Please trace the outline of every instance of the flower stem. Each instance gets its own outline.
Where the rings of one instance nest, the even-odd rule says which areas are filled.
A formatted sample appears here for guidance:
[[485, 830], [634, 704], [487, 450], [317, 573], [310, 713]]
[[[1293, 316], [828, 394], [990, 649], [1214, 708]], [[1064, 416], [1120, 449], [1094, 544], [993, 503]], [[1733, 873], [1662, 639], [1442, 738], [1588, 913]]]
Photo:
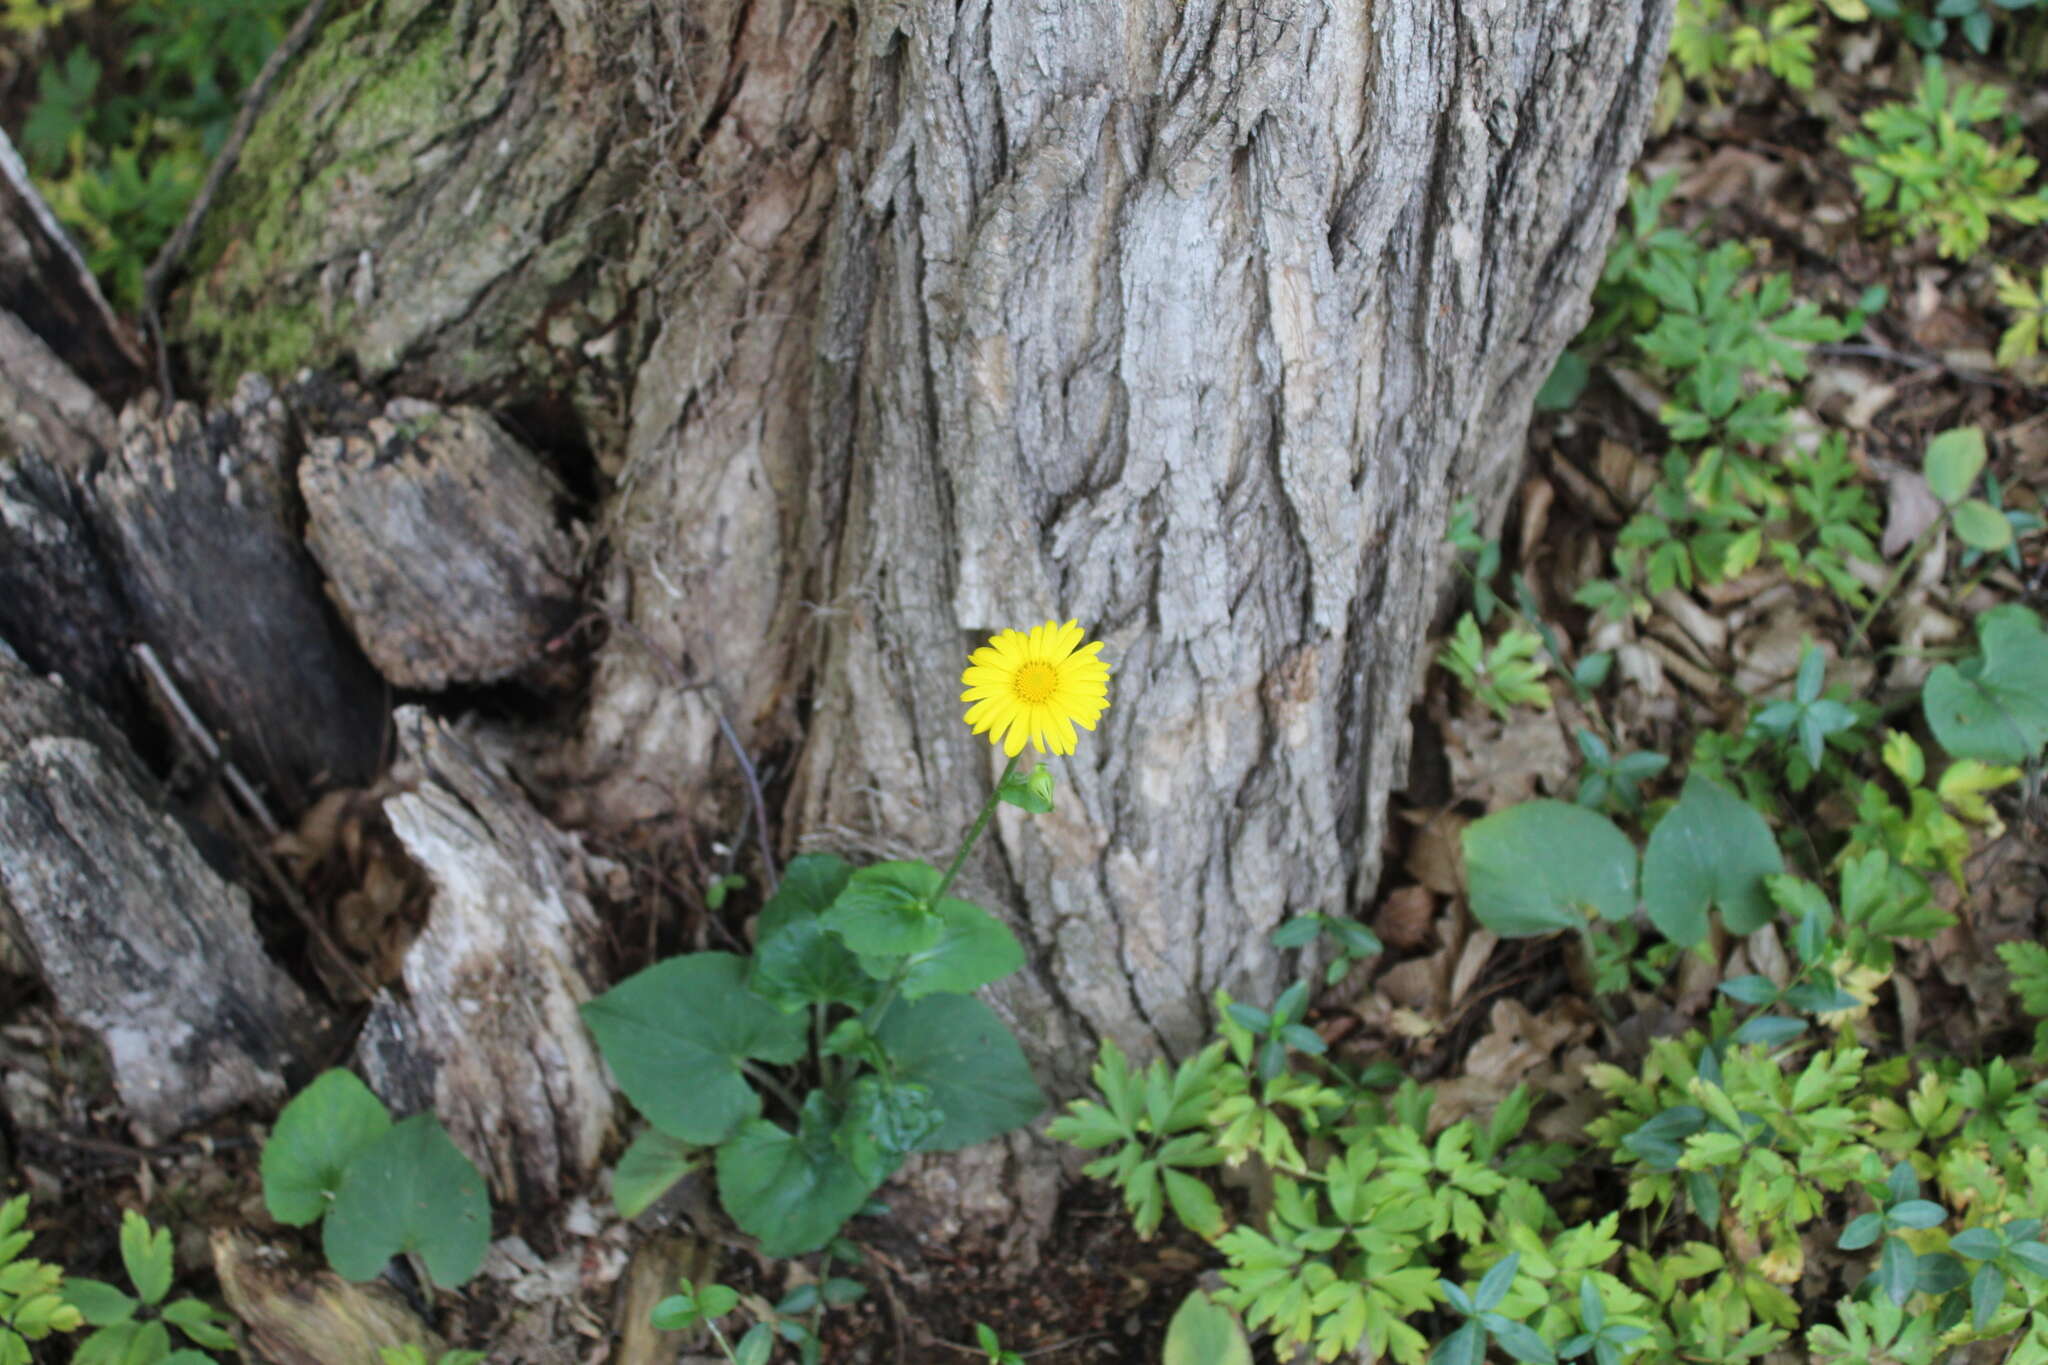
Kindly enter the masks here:
[[[934, 911], [960, 871], [968, 855], [990, 822], [1004, 786], [1017, 768], [1022, 753], [1011, 757], [930, 899], [930, 906]], [[908, 957], [898, 962], [881, 995], [863, 1014], [862, 1023], [871, 1030], [893, 1001], [907, 972]]]
[[957, 876], [971, 850], [981, 836], [992, 817], [1003, 787], [1015, 771], [1021, 759], [1021, 754], [1010, 757], [1002, 774], [989, 796], [931, 898], [934, 909]]

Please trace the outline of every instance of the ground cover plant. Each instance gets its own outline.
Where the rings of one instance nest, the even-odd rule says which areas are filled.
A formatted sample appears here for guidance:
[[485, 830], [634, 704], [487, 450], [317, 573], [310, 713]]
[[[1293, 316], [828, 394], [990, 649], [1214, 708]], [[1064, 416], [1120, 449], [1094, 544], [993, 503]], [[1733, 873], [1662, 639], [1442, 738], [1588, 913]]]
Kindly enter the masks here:
[[[1467, 499], [1445, 529], [1462, 584], [1417, 715], [1419, 764], [1383, 887], [1361, 890], [1362, 919], [1326, 907], [1283, 924], [1272, 945], [1300, 955], [1301, 979], [1272, 999], [1214, 998], [1212, 1038], [1174, 1060], [1100, 1047], [1091, 1091], [1048, 1125], [1131, 1231], [1167, 1248], [1159, 1277], [1211, 1274], [1143, 1349], [1176, 1365], [1365, 1354], [1409, 1364], [1576, 1360], [2048, 1361], [2048, 969], [2040, 856], [2048, 714], [2040, 335], [2048, 288], [2039, 107], [2027, 82], [2043, 7], [1972, 0], [1683, 1], [1664, 86], [1663, 125], [1627, 202], [1586, 326], [1544, 388], [1527, 485], [1498, 523]], [[590, 1003], [584, 1018], [644, 1123], [615, 1161], [610, 1212], [645, 1217], [695, 1184], [747, 1254], [687, 1270], [641, 1315], [677, 1348], [739, 1362], [831, 1358], [835, 1318], [877, 1330], [885, 1186], [908, 1161], [1031, 1127], [1047, 1105], [1014, 1040], [978, 991], [1019, 968], [1023, 951], [997, 914], [950, 893], [997, 806], [1050, 813], [1054, 772], [1022, 751], [1072, 752], [1107, 693], [1077, 622], [994, 638], [962, 676], [967, 722], [1009, 760], [953, 856], [856, 864], [821, 852], [743, 876], [731, 856], [702, 881], [704, 918], [736, 929], [728, 946], [660, 959]], [[34, 0], [0, 22], [47, 45], [24, 147], [112, 291], [129, 302], [284, 10], [223, 38], [214, 11]], [[487, 1243], [522, 1214], [484, 1201], [481, 1180], [429, 1113], [395, 1119], [349, 1072], [316, 1077], [275, 1117], [254, 1170], [264, 1208], [352, 1281], [399, 1274], [437, 1305], [488, 1302]], [[86, 1276], [28, 1255], [26, 1198], [0, 1204], [0, 1360], [209, 1360], [236, 1349], [204, 1275], [172, 1292], [176, 1195], [137, 1185]], [[962, 1296], [949, 1358], [1086, 1359], [1028, 1308], [999, 1316]], [[386, 1348], [388, 1365], [470, 1365], [481, 1351]], [[57, 44], [116, 16], [130, 47]]]

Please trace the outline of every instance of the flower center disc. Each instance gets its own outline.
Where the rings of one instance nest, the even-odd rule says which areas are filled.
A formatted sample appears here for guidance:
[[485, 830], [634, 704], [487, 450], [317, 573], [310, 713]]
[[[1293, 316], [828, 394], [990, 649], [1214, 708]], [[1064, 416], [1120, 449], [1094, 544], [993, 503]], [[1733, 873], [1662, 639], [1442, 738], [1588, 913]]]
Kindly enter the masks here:
[[1019, 699], [1029, 704], [1043, 704], [1052, 694], [1058, 682], [1057, 672], [1051, 665], [1041, 661], [1026, 662], [1018, 669], [1013, 684], [1015, 692]]

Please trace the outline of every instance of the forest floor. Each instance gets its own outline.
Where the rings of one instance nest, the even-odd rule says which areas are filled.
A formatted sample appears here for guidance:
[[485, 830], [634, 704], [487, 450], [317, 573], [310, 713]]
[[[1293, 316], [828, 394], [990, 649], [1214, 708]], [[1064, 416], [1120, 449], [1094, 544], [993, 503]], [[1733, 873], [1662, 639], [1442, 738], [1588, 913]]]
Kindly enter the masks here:
[[[1840, 141], [1864, 111], [1914, 92], [1921, 54], [1891, 26], [1822, 24], [1811, 89], [1758, 70], [1673, 79], [1636, 179], [1675, 178], [1652, 229], [1675, 229], [1704, 246], [1737, 241], [1749, 254], [1738, 293], [1782, 272], [1793, 296], [1841, 317], [1881, 286], [1888, 297], [1853, 335], [1814, 344], [1800, 373], [1765, 373], [1801, 439], [1839, 435], [1855, 486], [1867, 492], [1882, 561], [1860, 572], [1865, 601], [1914, 553], [1872, 631], [1836, 584], [1796, 580], [1764, 554], [1752, 568], [1664, 588], [1639, 580], [1643, 609], [1616, 622], [1575, 601], [1654, 497], [1674, 442], [1661, 415], [1673, 395], [1673, 375], [1630, 347], [1631, 319], [1596, 315], [1583, 384], [1565, 383], [1531, 427], [1528, 462], [1486, 584], [1512, 603], [1514, 575], [1568, 658], [1612, 654], [1614, 680], [1592, 701], [1554, 675], [1538, 683], [1546, 699], [1490, 709], [1444, 667], [1432, 667], [1416, 707], [1413, 773], [1387, 837], [1381, 890], [1364, 918], [1386, 949], [1321, 992], [1308, 1020], [1341, 1060], [1385, 1063], [1434, 1088], [1433, 1125], [1489, 1110], [1517, 1084], [1553, 1097], [1534, 1125], [1545, 1136], [1579, 1137], [1589, 1110], [1588, 1065], [1641, 1058], [1647, 1042], [1702, 1023], [1727, 977], [1782, 969], [1785, 947], [1756, 941], [1665, 959], [1618, 990], [1594, 991], [1583, 962], [1557, 937], [1502, 939], [1468, 911], [1461, 835], [1476, 819], [1538, 796], [1571, 800], [1588, 770], [1577, 734], [1597, 730], [1610, 752], [1666, 755], [1671, 765], [1643, 778], [1646, 799], [1663, 799], [1702, 735], [1739, 734], [1757, 706], [1791, 691], [1807, 641], [1840, 666], [1830, 679], [1890, 718], [1933, 660], [1967, 646], [1971, 623], [2001, 602], [2048, 606], [2048, 543], [2022, 523], [2015, 554], [1966, 563], [1952, 538], [1933, 537], [1921, 456], [1937, 432], [1980, 427], [2008, 510], [2038, 510], [2048, 470], [2048, 409], [2038, 361], [1994, 356], [2022, 306], [1998, 300], [1998, 267], [2030, 280], [2048, 259], [2048, 228], [1994, 223], [1991, 244], [1961, 260], [1940, 256], [1932, 236], [1902, 242], [1874, 234]], [[55, 1018], [38, 986], [0, 963], [0, 1157], [34, 1194], [38, 1255], [118, 1280], [117, 1208], [137, 1208], [174, 1231], [185, 1288], [214, 1298], [208, 1230], [229, 1225], [288, 1240], [265, 1214], [255, 1158], [269, 1114], [247, 1114], [157, 1148], [137, 1148], [93, 1049]], [[1137, 1238], [1112, 1191], [1084, 1183], [1067, 1191], [1038, 1266], [1018, 1276], [990, 1248], [914, 1245], [879, 1219], [856, 1222], [852, 1235], [872, 1251], [874, 1293], [826, 1327], [827, 1359], [976, 1360], [976, 1322], [1031, 1361], [1157, 1360], [1172, 1309], [1221, 1259], [1198, 1237]], [[1943, 882], [1937, 898], [1957, 922], [1904, 950], [1877, 1009], [1895, 1050], [1936, 1047], [1964, 1057], [2026, 1050], [2028, 1031], [1992, 945], [2048, 935], [2048, 814], [2036, 770], [1996, 795], [1993, 818], [1962, 822], [1964, 877]], [[2013, 62], [1977, 59], [1957, 34], [1946, 43], [1950, 76], [2005, 85], [2015, 98], [1994, 132], [2048, 148], [2048, 86]], [[452, 1342], [482, 1345], [517, 1308], [517, 1266], [442, 1304], [436, 1320]], [[586, 1360], [602, 1360], [627, 1255], [584, 1257]], [[1824, 784], [1778, 794], [1785, 816], [1824, 835], [1854, 821], [1854, 799]], [[722, 1271], [736, 1287], [777, 1297], [784, 1268], [733, 1255]], [[508, 1228], [545, 1254], [571, 1245], [554, 1216], [527, 1221], [515, 1210]], [[643, 859], [632, 903], [671, 902], [683, 877]], [[603, 1192], [591, 1191], [589, 1217], [605, 1222]]]

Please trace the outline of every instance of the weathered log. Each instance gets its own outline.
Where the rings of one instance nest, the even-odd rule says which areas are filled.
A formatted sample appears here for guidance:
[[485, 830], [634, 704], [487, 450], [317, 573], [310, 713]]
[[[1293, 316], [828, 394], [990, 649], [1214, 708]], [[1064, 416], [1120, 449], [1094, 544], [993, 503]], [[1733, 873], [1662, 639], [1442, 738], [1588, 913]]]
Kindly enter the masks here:
[[320, 1020], [302, 992], [267, 959], [254, 929], [247, 895], [215, 872], [167, 809], [162, 793], [111, 726], [82, 699], [30, 673], [13, 654], [0, 649], [0, 913], [9, 919], [8, 937], [26, 946], [61, 1012], [97, 1034], [108, 1051], [115, 1084], [137, 1134], [151, 1142], [249, 1101], [279, 1102], [286, 1091], [282, 1072], [312, 1046]]
[[549, 639], [573, 622], [578, 609], [573, 580], [575, 549], [559, 523], [567, 494], [539, 458], [482, 411], [399, 398], [361, 432], [313, 438], [297, 472], [308, 515], [306, 543], [328, 578], [328, 590], [365, 653], [387, 680], [404, 689], [438, 690], [451, 684], [499, 682], [535, 664]]
[[121, 402], [141, 388], [146, 372], [140, 345], [107, 304], [89, 269], [31, 182], [27, 169], [9, 138], [0, 131], [0, 309], [17, 316], [34, 333], [67, 358], [72, 369], [111, 402]]
[[380, 1365], [382, 1348], [412, 1344], [422, 1347], [429, 1360], [437, 1359], [446, 1345], [405, 1303], [397, 1291], [382, 1283], [351, 1284], [328, 1270], [307, 1272], [293, 1265], [285, 1253], [223, 1228], [211, 1234], [213, 1264], [229, 1307], [248, 1329], [261, 1355], [276, 1365]]
[[284, 406], [267, 383], [253, 377], [238, 388], [231, 403], [205, 410], [179, 403], [160, 419], [132, 406], [123, 416], [121, 438], [112, 459], [90, 480], [89, 512], [143, 637], [154, 646], [203, 721], [222, 736], [227, 755], [287, 808], [301, 807], [324, 786], [361, 784], [376, 770], [383, 731], [383, 685], [346, 633], [321, 589], [318, 571], [296, 534], [297, 502], [289, 468], [294, 432]]
[[125, 725], [138, 715], [123, 647], [132, 631], [131, 619], [90, 528], [77, 490], [58, 469], [30, 450], [6, 453], [4, 437], [0, 437], [0, 638], [12, 644], [28, 668], [40, 675], [56, 674]]
[[577, 841], [550, 826], [479, 746], [408, 706], [396, 718], [402, 752], [419, 773], [418, 787], [384, 802], [391, 826], [436, 887], [427, 924], [404, 958], [405, 997], [381, 994], [359, 1040], [357, 1058], [368, 1083], [399, 1112], [433, 1109], [503, 1201], [549, 1202], [590, 1175], [611, 1126], [612, 1095], [604, 1067], [578, 1012], [597, 976], [590, 955], [597, 920], [581, 885], [585, 858]]

